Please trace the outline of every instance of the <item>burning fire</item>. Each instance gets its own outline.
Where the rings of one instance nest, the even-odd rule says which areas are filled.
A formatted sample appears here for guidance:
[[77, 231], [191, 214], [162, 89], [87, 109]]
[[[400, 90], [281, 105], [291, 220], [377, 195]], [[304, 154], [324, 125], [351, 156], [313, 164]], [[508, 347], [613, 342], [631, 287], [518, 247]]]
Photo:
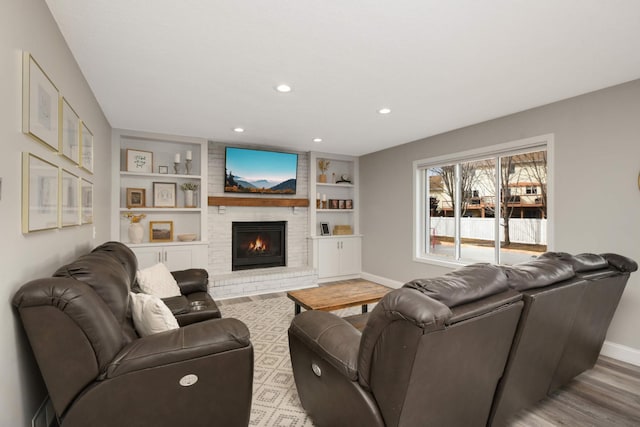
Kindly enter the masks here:
[[269, 250], [267, 243], [267, 242], [262, 240], [260, 236], [258, 236], [255, 241], [250, 243], [248, 247], [249, 251], [258, 252], [265, 252]]

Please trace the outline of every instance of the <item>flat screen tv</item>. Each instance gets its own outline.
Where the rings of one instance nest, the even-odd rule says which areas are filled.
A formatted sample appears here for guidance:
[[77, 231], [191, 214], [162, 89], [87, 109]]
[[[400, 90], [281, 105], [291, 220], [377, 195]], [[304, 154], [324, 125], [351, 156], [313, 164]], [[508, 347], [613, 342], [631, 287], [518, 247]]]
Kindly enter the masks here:
[[231, 147], [225, 147], [225, 182], [224, 191], [230, 193], [282, 194], [296, 194], [297, 167], [298, 154], [281, 152]]

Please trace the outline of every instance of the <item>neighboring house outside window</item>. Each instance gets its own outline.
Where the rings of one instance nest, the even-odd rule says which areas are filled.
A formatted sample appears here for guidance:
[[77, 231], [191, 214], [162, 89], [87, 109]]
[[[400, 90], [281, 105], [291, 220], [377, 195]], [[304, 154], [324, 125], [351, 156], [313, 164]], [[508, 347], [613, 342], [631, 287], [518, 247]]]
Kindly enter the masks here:
[[527, 260], [547, 250], [549, 199], [549, 149], [553, 139], [552, 134], [490, 147], [484, 149], [414, 162], [414, 172], [416, 184], [415, 260], [468, 263], [478, 261], [511, 264]]

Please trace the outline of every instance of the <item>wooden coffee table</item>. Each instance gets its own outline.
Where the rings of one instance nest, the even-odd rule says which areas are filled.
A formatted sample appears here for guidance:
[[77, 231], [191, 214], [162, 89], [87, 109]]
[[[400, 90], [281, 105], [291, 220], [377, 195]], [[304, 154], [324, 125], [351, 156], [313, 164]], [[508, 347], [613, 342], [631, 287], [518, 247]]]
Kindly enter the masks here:
[[295, 305], [295, 315], [299, 314], [302, 306], [308, 310], [315, 310], [330, 311], [360, 305], [362, 306], [362, 313], [366, 313], [368, 309], [367, 304], [376, 302], [393, 289], [381, 285], [370, 282], [357, 282], [353, 283], [330, 285], [287, 292], [287, 297], [294, 301]]

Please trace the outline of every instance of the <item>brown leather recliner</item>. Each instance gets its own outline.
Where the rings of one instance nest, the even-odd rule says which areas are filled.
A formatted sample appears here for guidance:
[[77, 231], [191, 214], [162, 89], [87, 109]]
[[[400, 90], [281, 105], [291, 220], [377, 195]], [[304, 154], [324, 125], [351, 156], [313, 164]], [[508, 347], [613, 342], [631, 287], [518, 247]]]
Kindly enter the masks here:
[[506, 276], [500, 268], [486, 264], [478, 264], [461, 269], [439, 278], [414, 281], [386, 295], [370, 314], [362, 334], [347, 321], [328, 312], [308, 311], [295, 317], [289, 329], [290, 352], [296, 385], [302, 405], [317, 426], [483, 426], [487, 422], [496, 385], [502, 375], [522, 308], [521, 293], [508, 289]]
[[189, 322], [181, 328], [141, 338], [137, 336], [130, 319], [129, 294], [135, 276], [127, 266], [132, 260], [115, 256], [107, 250], [99, 250], [83, 256], [55, 273], [64, 276], [34, 280], [22, 286], [12, 300], [18, 310], [61, 426], [208, 426], [213, 425], [248, 426], [251, 403], [253, 371], [253, 349], [246, 326], [237, 319], [213, 319]]

